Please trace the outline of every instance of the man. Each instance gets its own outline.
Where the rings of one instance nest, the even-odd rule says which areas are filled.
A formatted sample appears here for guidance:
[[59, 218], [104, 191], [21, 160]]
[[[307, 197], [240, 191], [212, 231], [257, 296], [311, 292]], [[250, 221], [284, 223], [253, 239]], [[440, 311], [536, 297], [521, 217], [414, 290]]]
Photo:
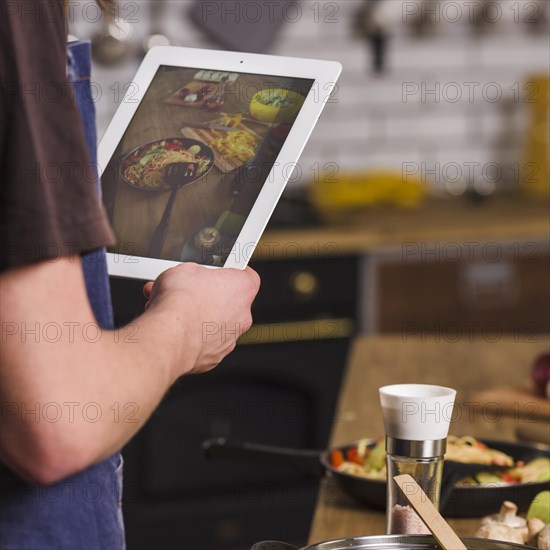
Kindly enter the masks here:
[[[235, 341], [252, 323], [250, 307], [259, 287], [259, 278], [253, 270], [211, 270], [191, 263], [171, 269], [143, 288], [148, 301], [146, 311], [132, 323], [132, 336], [111, 329], [104, 261], [100, 248], [114, 240], [94, 184], [83, 175], [95, 152], [89, 106], [77, 108], [67, 80], [67, 51], [65, 21], [51, 8], [63, 8], [61, 0], [20, 0], [2, 2], [0, 9], [0, 320], [2, 329], [0, 356], [0, 548], [46, 549], [123, 548], [124, 540], [120, 514], [121, 490], [116, 481], [122, 467], [118, 450], [140, 429], [173, 382], [182, 375], [210, 371], [235, 347]], [[69, 50], [74, 84], [85, 78], [77, 59], [82, 51], [80, 46]], [[124, 421], [122, 406], [135, 403], [130, 421]], [[221, 328], [213, 335], [202, 330], [214, 322]]]

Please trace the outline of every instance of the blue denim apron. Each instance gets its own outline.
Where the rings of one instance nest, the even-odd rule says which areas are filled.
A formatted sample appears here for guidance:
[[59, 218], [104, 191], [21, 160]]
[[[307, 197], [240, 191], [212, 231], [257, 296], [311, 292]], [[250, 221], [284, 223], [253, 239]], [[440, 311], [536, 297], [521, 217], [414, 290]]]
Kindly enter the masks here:
[[[121, 507], [122, 491], [122, 460], [119, 452], [106, 460], [60, 482], [46, 487], [28, 485], [10, 472], [3, 469], [0, 497], [0, 550], [121, 550], [125, 547]], [[80, 110], [91, 161], [96, 165], [96, 144], [95, 107], [91, 96], [90, 79], [91, 60], [89, 41], [71, 42], [68, 47], [68, 79], [73, 87], [76, 101]], [[84, 256], [82, 260], [88, 296], [98, 323], [103, 328], [108, 329], [114, 326], [106, 267], [105, 250], [99, 250]], [[99, 178], [97, 184], [99, 192]]]

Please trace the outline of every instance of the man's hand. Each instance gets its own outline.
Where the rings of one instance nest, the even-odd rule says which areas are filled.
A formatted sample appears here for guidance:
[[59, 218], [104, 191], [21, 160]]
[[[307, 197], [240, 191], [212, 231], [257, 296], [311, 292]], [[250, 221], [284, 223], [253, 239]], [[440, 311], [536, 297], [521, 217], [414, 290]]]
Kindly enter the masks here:
[[[146, 307], [148, 313], [152, 314], [156, 308], [172, 311], [175, 324], [186, 317], [187, 330], [185, 341], [180, 342], [183, 347], [196, 350], [196, 360], [191, 370], [185, 371], [183, 362], [176, 366], [175, 378], [187, 372], [198, 373], [213, 369], [234, 348], [237, 340], [252, 325], [251, 305], [259, 289], [260, 279], [256, 272], [249, 267], [242, 271], [234, 269], [211, 269], [195, 264], [187, 263], [163, 272], [156, 281], [147, 283], [144, 288], [144, 293], [148, 300]], [[194, 320], [190, 326], [189, 319]]]

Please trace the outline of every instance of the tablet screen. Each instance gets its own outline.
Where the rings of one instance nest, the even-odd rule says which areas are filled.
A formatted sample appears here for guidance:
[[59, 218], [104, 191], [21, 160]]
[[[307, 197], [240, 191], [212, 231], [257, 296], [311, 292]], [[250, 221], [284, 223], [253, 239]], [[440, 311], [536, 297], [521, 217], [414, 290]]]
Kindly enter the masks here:
[[[272, 168], [277, 166], [277, 158], [315, 80], [254, 74], [192, 69], [164, 65], [159, 68], [115, 151], [102, 175], [103, 200], [118, 242], [109, 252], [138, 257], [146, 257], [177, 261], [191, 261], [208, 265], [223, 266], [263, 186], [268, 182]], [[287, 171], [289, 177], [293, 166], [280, 168]], [[124, 101], [133, 101], [130, 92]]]

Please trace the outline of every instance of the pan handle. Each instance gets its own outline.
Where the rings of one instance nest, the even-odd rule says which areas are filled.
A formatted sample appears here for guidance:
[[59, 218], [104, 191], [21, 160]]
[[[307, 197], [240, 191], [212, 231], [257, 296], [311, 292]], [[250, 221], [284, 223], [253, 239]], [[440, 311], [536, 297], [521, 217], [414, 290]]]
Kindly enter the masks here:
[[216, 459], [257, 459], [277, 464], [282, 464], [291, 466], [310, 476], [319, 477], [324, 473], [324, 469], [320, 461], [322, 451], [314, 450], [308, 450], [271, 446], [253, 443], [228, 441], [223, 438], [214, 438], [204, 441], [202, 445], [203, 455], [207, 460]]

